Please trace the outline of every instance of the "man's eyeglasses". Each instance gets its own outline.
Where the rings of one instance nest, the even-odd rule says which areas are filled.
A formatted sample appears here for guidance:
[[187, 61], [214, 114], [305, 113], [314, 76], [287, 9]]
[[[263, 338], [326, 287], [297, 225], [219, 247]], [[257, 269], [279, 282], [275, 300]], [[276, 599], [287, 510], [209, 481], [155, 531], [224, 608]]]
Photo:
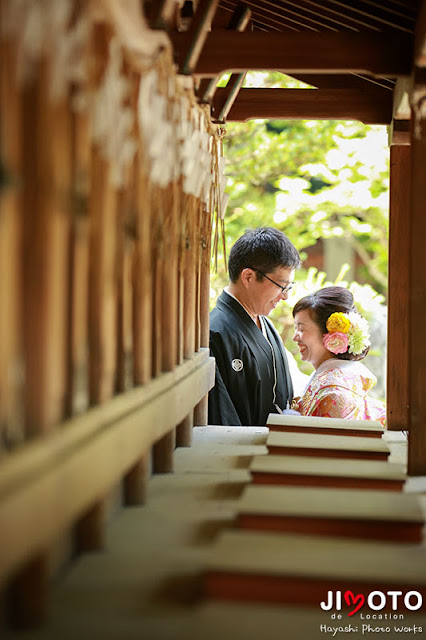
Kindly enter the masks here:
[[278, 283], [273, 280], [262, 271], [258, 269], [253, 269], [262, 275], [275, 285], [281, 289], [283, 294], [289, 292], [293, 287], [295, 283], [293, 282], [289, 283], [289, 284], [284, 286]]

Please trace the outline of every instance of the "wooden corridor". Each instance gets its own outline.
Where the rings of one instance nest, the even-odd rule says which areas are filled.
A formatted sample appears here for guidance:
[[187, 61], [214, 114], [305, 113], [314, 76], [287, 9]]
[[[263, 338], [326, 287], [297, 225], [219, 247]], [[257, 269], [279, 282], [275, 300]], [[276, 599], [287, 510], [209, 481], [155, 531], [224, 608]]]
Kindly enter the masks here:
[[[266, 429], [205, 428], [207, 394], [214, 382], [214, 364], [208, 353], [209, 265], [224, 239], [225, 186], [223, 146], [224, 122], [262, 116], [297, 118], [344, 118], [391, 125], [389, 280], [388, 421], [391, 455], [389, 461], [366, 460], [325, 462], [311, 457], [302, 472], [303, 482], [333, 486], [345, 476], [348, 489], [401, 491], [408, 471], [409, 485], [424, 494], [426, 467], [426, 342], [423, 338], [426, 314], [426, 272], [424, 268], [426, 144], [426, 0], [359, 0], [361, 12], [347, 0], [300, 1], [301, 21], [294, 27], [292, 2], [215, 0], [189, 2], [137, 0], [0, 0], [0, 636], [35, 639], [108, 638], [112, 640], [226, 637], [220, 625], [244, 611], [244, 620], [232, 629], [232, 638], [260, 637], [268, 619], [278, 640], [285, 625], [290, 639], [312, 640], [310, 625], [319, 623], [317, 613], [201, 602], [202, 576], [215, 535], [232, 524], [250, 469], [255, 483], [282, 475], [283, 456], [267, 455]], [[241, 88], [247, 69], [278, 69], [309, 84], [310, 89], [257, 92]], [[230, 69], [228, 85], [216, 91], [216, 75]], [[286, 474], [299, 484], [302, 456], [294, 463], [299, 472]], [[336, 423], [324, 430], [323, 438], [335, 438]], [[408, 447], [400, 440], [401, 429], [408, 433]]]
[[[194, 431], [193, 447], [175, 450], [175, 474], [153, 475], [148, 486], [147, 504], [116, 512], [107, 527], [105, 549], [85, 554], [59, 577], [52, 586], [48, 620], [41, 630], [7, 635], [12, 640], [74, 640], [78, 637], [111, 640], [179, 640], [216, 639], [254, 640], [260, 636], [268, 640], [281, 640], [283, 627], [293, 640], [311, 640], [319, 635], [319, 626], [330, 620], [318, 607], [299, 608], [268, 605], [229, 603], [202, 598], [202, 578], [214, 544], [221, 532], [233, 527], [242, 496], [250, 481], [249, 466], [252, 456], [266, 456], [267, 428], [196, 427]], [[391, 464], [406, 464], [406, 441], [398, 432], [390, 434]], [[424, 618], [412, 615], [418, 624], [426, 622]], [[421, 501], [426, 514], [426, 496]]]

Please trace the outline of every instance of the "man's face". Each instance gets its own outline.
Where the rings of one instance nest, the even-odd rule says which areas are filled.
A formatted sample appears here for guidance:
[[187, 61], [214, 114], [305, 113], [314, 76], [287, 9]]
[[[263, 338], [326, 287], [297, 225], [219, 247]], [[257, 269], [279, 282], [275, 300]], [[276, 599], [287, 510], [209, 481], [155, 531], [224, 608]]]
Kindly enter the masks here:
[[251, 306], [254, 312], [258, 315], [268, 316], [281, 300], [286, 300], [290, 292], [282, 290], [279, 285], [286, 287], [293, 282], [295, 270], [290, 267], [278, 267], [272, 272], [265, 273], [266, 277], [264, 275], [260, 281], [254, 278], [251, 284]]

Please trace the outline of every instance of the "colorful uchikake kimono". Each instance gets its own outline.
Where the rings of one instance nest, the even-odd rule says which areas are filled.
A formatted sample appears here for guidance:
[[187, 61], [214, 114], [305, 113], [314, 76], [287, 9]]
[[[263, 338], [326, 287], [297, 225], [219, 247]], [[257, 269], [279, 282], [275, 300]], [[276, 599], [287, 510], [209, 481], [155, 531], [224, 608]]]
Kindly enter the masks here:
[[307, 416], [318, 416], [334, 418], [373, 420], [379, 421], [385, 427], [386, 411], [384, 403], [378, 400], [367, 397], [369, 390], [376, 384], [377, 380], [373, 373], [362, 363], [355, 361], [347, 361], [333, 358], [323, 362], [313, 374], [302, 396], [294, 403], [292, 408]]

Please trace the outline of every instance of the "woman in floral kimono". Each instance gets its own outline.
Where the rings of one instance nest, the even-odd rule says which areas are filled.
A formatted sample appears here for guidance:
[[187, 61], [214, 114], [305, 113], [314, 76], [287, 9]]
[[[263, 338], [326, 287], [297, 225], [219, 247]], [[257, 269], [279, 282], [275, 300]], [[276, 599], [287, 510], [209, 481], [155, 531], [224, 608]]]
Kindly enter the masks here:
[[316, 370], [312, 376], [302, 396], [294, 401], [292, 408], [304, 415], [320, 416], [336, 418], [378, 420], [385, 426], [386, 409], [384, 403], [368, 397], [368, 392], [377, 382], [373, 373], [359, 361], [368, 353], [370, 342], [367, 322], [356, 310], [352, 293], [343, 287], [332, 286], [324, 288], [299, 300], [293, 310], [295, 329], [293, 339], [298, 345], [302, 360], [312, 363]]

